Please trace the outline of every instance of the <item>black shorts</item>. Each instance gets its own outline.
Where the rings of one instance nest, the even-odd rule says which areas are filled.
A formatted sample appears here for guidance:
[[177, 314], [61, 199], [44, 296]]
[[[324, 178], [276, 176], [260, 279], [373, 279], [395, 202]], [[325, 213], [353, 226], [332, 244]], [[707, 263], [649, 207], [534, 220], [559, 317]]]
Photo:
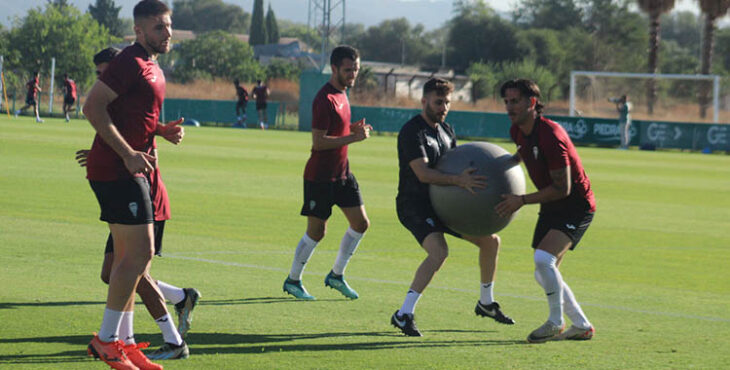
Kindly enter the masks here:
[[399, 220], [404, 227], [409, 230], [421, 246], [425, 238], [430, 234], [435, 232], [446, 233], [461, 238], [462, 235], [447, 227], [436, 215], [429, 201], [403, 200], [396, 200], [396, 209]]
[[358, 182], [351, 172], [346, 179], [333, 182], [321, 183], [304, 180], [304, 202], [300, 214], [304, 216], [313, 216], [325, 220], [329, 218], [332, 212], [332, 206], [337, 204], [340, 208], [357, 207], [363, 204]]
[[34, 98], [32, 95], [28, 95], [25, 101], [26, 105], [31, 106], [35, 106], [36, 104], [35, 96]]
[[256, 105], [256, 110], [266, 110], [267, 106], [267, 103], [265, 102], [257, 102]]
[[73, 96], [68, 95], [64, 97], [64, 104], [67, 105], [72, 105], [74, 104], [76, 100]]
[[[153, 226], [154, 230], [155, 255], [161, 256], [163, 234], [164, 232], [165, 220], [160, 221], [155, 221]], [[111, 233], [110, 233], [107, 240], [104, 254], [105, 253], [113, 253], [113, 239]]]
[[101, 209], [101, 213], [100, 220], [115, 224], [136, 225], [152, 223], [154, 219], [153, 208], [150, 195], [150, 187], [146, 178], [142, 177], [135, 177], [131, 178], [114, 181], [89, 181], [92, 189], [96, 196]]
[[536, 248], [549, 231], [553, 229], [560, 231], [566, 235], [571, 239], [572, 243], [570, 250], [575, 249], [587, 229], [590, 225], [594, 216], [593, 212], [581, 212], [572, 213], [540, 213], [533, 235], [532, 247]]

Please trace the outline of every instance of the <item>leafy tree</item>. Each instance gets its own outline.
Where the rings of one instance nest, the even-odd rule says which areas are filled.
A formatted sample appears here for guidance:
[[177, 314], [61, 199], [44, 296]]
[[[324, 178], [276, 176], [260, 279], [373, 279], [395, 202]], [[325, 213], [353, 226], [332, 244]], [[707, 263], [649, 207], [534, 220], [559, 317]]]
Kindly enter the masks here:
[[252, 16], [251, 26], [249, 34], [249, 44], [253, 46], [258, 45], [266, 44], [268, 39], [267, 34], [266, 26], [264, 18], [263, 7], [263, 0], [254, 0]]
[[[705, 17], [705, 22], [703, 32], [703, 39], [701, 65], [701, 74], [710, 74], [712, 66], [712, 62], [714, 47], [715, 24], [717, 20], [725, 15], [730, 7], [730, 0], [699, 0], [700, 7]], [[700, 114], [701, 118], [705, 118], [707, 109], [709, 105], [710, 83], [705, 83], [700, 94]]]
[[[666, 41], [670, 40], [676, 42], [678, 47], [685, 49], [694, 55], [700, 55], [700, 44], [698, 41], [702, 38], [699, 17], [690, 11], [681, 11], [668, 14], [661, 17], [661, 24], [660, 39]], [[660, 66], [665, 65], [661, 61]]]
[[296, 63], [280, 59], [273, 59], [266, 67], [266, 79], [280, 78], [294, 81], [298, 81], [302, 68]]
[[175, 52], [176, 62], [173, 77], [184, 83], [198, 78], [220, 77], [228, 79], [253, 80], [265, 78], [265, 71], [253, 58], [253, 50], [249, 45], [224, 31], [219, 30], [201, 34], [195, 39], [182, 42]]
[[275, 15], [271, 7], [271, 3], [269, 5], [265, 20], [266, 25], [267, 43], [270, 44], [277, 44], [280, 38], [277, 20]]
[[[660, 36], [660, 16], [673, 8], [675, 4], [675, 0], [638, 0], [638, 4], [641, 9], [649, 15], [650, 21], [650, 36], [648, 62], [648, 73], [657, 73]], [[648, 113], [653, 115], [653, 110], [656, 97], [655, 79], [649, 79], [647, 85], [647, 97]]]
[[215, 30], [224, 30], [233, 33], [246, 33], [249, 27], [249, 21], [250, 15], [237, 5], [226, 4], [221, 0], [173, 0], [173, 9], [172, 20], [174, 28], [184, 30], [190, 30], [196, 33], [202, 33]]
[[398, 19], [386, 20], [375, 26], [370, 27], [362, 34], [354, 38], [353, 46], [357, 47], [365, 59], [393, 63], [419, 64], [432, 47], [429, 40], [424, 37], [424, 27], [419, 24], [412, 27], [406, 18], [399, 18]]
[[500, 82], [496, 76], [495, 65], [486, 64], [477, 61], [469, 66], [466, 72], [472, 82], [472, 101], [476, 104], [477, 100], [494, 95], [496, 85]]
[[28, 72], [39, 70], [43, 75], [48, 76], [51, 58], [56, 57], [56, 70], [59, 74], [66, 73], [72, 76], [82, 90], [94, 81], [92, 55], [116, 40], [88, 14], [81, 14], [78, 9], [70, 5], [63, 7], [48, 5], [45, 10], [38, 8], [30, 10], [24, 18], [17, 20], [15, 26], [10, 33], [10, 45], [17, 50], [17, 59], [16, 64]]
[[121, 6], [117, 7], [114, 0], [96, 0], [95, 4], [90, 4], [88, 8], [88, 13], [101, 25], [106, 27], [109, 31], [109, 33], [115, 36], [120, 37], [124, 36], [123, 22], [119, 17], [119, 11], [121, 10]]
[[470, 64], [477, 61], [490, 62], [499, 62], [519, 60], [521, 56], [518, 46], [517, 31], [516, 27], [501, 18], [481, 0], [469, 2], [455, 2], [456, 15], [449, 21], [451, 27], [449, 32], [447, 53], [450, 66], [454, 67], [458, 71], [465, 71]]
[[565, 29], [581, 25], [583, 18], [583, 9], [573, 0], [522, 0], [513, 12], [513, 17], [514, 21], [517, 25], [543, 29]]
[[296, 38], [303, 42], [313, 49], [317, 49], [320, 44], [321, 46], [321, 37], [315, 30], [311, 29], [305, 25], [297, 24], [284, 20], [279, 20], [278, 23], [280, 27], [280, 33], [281, 37], [291, 37]]

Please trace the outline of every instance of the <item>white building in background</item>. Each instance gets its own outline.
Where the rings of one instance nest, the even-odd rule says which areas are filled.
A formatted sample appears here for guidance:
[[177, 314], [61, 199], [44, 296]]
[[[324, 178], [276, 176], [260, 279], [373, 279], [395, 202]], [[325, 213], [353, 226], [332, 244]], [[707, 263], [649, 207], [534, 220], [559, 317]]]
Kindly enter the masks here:
[[423, 85], [432, 77], [436, 77], [451, 81], [454, 85], [455, 90], [452, 94], [452, 100], [457, 101], [472, 102], [472, 83], [468, 77], [464, 75], [457, 75], [451, 70], [431, 72], [423, 71], [415, 66], [409, 66], [391, 63], [376, 62], [368, 61], [361, 61], [362, 67], [370, 68], [378, 81], [378, 86], [383, 89], [383, 93], [387, 96], [406, 97], [414, 99], [421, 99]]

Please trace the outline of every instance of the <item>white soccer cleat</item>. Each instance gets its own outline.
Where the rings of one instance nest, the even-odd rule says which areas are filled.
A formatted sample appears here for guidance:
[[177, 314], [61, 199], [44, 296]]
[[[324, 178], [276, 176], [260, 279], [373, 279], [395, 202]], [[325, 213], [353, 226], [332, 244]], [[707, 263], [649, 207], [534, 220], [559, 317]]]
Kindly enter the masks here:
[[569, 329], [558, 335], [551, 340], [591, 340], [595, 333], [595, 330], [593, 326], [586, 328], [582, 328], [572, 325]]
[[564, 324], [559, 326], [548, 320], [543, 325], [531, 332], [527, 339], [528, 343], [542, 343], [551, 340], [555, 337], [563, 332], [565, 326]]

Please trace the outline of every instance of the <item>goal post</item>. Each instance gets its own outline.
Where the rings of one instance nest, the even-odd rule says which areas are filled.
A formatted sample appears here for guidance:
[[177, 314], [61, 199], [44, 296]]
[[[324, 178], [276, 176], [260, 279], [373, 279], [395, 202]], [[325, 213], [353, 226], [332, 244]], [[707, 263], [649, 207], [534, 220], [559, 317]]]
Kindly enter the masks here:
[[624, 78], [649, 79], [685, 80], [708, 81], [713, 81], [713, 121], [718, 124], [719, 120], [720, 92], [720, 76], [716, 75], [680, 74], [661, 74], [639, 73], [607, 72], [591, 71], [571, 71], [570, 75], [569, 106], [569, 116], [576, 116], [576, 77], [589, 77]]

